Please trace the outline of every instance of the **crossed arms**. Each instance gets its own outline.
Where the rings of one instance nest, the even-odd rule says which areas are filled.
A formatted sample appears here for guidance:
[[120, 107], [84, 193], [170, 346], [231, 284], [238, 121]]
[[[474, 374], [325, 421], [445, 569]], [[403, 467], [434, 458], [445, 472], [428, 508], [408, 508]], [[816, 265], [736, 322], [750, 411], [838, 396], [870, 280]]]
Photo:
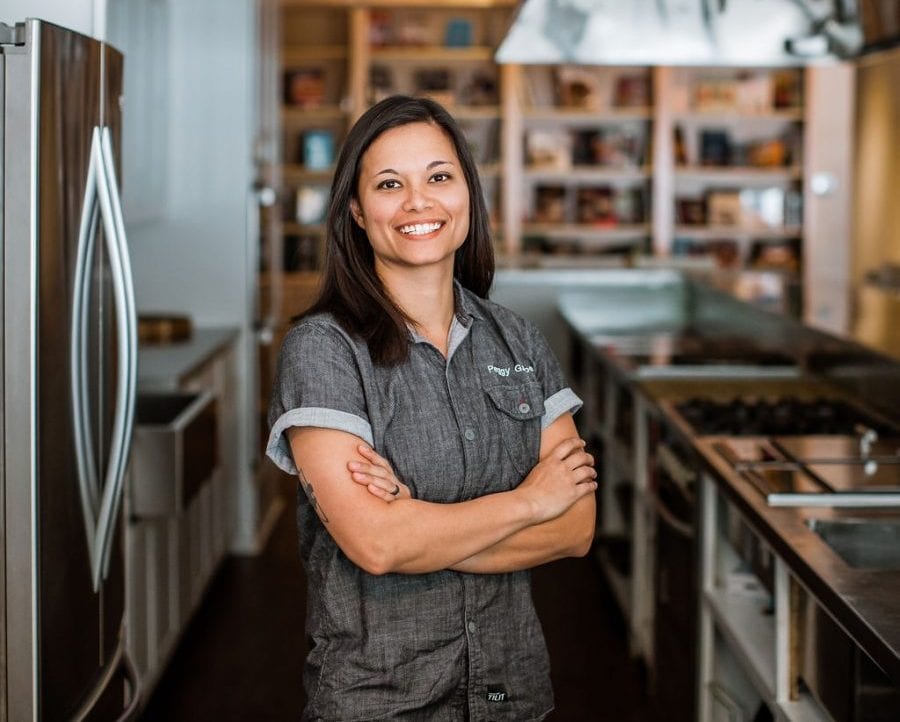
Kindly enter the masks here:
[[[584, 451], [584, 442], [579, 439], [571, 415], [566, 412], [542, 431], [539, 462], [516, 489], [449, 504], [433, 503], [411, 498], [408, 488], [395, 476], [388, 463], [368, 447], [360, 438], [347, 432], [315, 427], [293, 427], [287, 432], [303, 488], [327, 530], [350, 560], [369, 573], [423, 573], [447, 569], [473, 573], [498, 573], [528, 568], [559, 558], [586, 554], [594, 532], [596, 475], [592, 457]], [[389, 493], [399, 486], [401, 491], [395, 496]]]

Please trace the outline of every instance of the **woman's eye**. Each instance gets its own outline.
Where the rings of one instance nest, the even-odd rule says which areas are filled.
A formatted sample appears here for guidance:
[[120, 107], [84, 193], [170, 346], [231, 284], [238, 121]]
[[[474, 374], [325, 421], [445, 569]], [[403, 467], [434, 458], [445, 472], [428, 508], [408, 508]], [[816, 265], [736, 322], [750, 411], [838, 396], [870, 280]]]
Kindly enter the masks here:
[[451, 179], [452, 176], [448, 173], [444, 172], [440, 172], [432, 175], [432, 181], [437, 182], [444, 182]]
[[392, 179], [381, 181], [376, 188], [381, 189], [394, 189], [400, 187], [399, 181]]

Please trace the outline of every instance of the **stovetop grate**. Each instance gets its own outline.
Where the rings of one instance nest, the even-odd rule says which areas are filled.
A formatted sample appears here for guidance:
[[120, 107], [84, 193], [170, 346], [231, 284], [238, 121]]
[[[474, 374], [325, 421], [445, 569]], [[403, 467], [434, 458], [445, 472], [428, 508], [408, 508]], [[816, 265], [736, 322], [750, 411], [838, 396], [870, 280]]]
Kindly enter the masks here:
[[706, 398], [692, 398], [674, 405], [678, 412], [698, 435], [733, 435], [785, 436], [823, 434], [842, 434], [851, 435], [860, 433], [860, 429], [871, 428], [881, 434], [896, 432], [844, 400], [828, 398], [801, 399], [793, 396], [775, 398], [755, 398], [737, 397], [726, 400]]

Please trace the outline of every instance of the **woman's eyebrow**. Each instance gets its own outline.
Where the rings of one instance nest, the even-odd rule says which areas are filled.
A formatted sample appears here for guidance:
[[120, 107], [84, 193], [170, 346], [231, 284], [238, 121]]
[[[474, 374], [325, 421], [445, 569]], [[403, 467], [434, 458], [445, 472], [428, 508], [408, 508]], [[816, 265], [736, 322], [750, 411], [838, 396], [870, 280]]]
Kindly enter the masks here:
[[[436, 160], [431, 162], [426, 166], [426, 170], [430, 170], [435, 167], [441, 165], [453, 165], [452, 162], [443, 160]], [[387, 174], [392, 175], [400, 175], [400, 173], [394, 169], [390, 168], [386, 168], [374, 174], [376, 176]]]

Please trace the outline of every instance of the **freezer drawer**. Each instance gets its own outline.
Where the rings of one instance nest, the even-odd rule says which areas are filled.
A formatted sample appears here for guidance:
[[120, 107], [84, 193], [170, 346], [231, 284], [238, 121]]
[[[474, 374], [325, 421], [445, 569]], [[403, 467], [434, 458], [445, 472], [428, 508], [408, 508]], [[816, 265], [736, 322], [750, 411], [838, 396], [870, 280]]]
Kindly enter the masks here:
[[194, 497], [211, 476], [218, 463], [217, 422], [215, 398], [211, 392], [198, 393], [156, 393], [139, 395], [137, 400], [133, 452], [133, 468], [131, 494], [131, 514], [138, 517], [150, 517], [176, 515], [186, 508]]

